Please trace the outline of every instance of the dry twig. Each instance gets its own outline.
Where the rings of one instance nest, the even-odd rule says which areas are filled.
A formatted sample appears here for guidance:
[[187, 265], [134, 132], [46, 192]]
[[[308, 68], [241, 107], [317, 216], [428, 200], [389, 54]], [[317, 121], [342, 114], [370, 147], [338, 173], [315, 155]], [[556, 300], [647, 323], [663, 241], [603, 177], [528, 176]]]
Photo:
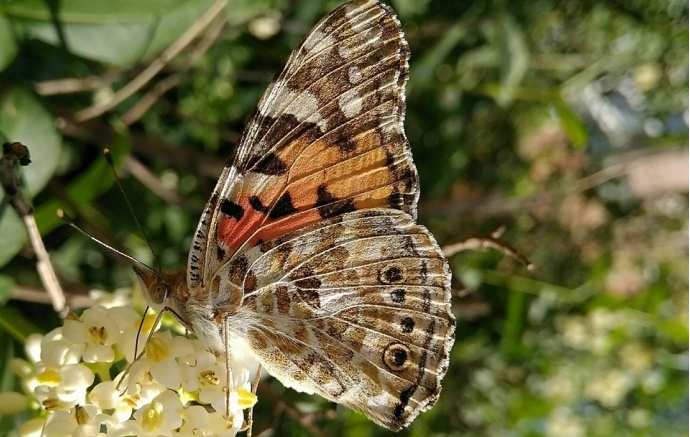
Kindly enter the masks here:
[[532, 263], [524, 255], [504, 241], [499, 239], [505, 229], [499, 228], [489, 236], [485, 237], [474, 237], [458, 243], [444, 246], [442, 249], [444, 256], [449, 257], [454, 255], [462, 251], [473, 250], [484, 250], [487, 248], [492, 248], [498, 250], [504, 254], [511, 257], [524, 265], [530, 272], [534, 268]]
[[164, 93], [181, 83], [184, 73], [207, 51], [220, 35], [227, 21], [223, 18], [216, 23], [196, 46], [192, 52], [186, 58], [176, 73], [171, 75], [157, 83], [155, 87], [144, 95], [122, 118], [123, 122], [128, 126], [139, 120]]
[[112, 109], [122, 102], [145, 85], [200, 34], [224, 9], [229, 0], [217, 0], [206, 12], [183, 33], [179, 38], [154, 60], [140, 73], [126, 85], [115, 93], [108, 99], [77, 112], [73, 118], [78, 122], [82, 122], [99, 116]]
[[69, 310], [66, 304], [66, 299], [40, 235], [33, 214], [33, 209], [24, 196], [22, 192], [20, 180], [16, 172], [17, 165], [27, 166], [31, 161], [28, 148], [22, 144], [16, 143], [4, 143], [3, 148], [3, 155], [0, 161], [3, 172], [2, 183], [3, 188], [9, 198], [9, 202], [21, 218], [27, 229], [32, 246], [37, 259], [37, 270], [54, 308], [58, 313], [65, 314]]

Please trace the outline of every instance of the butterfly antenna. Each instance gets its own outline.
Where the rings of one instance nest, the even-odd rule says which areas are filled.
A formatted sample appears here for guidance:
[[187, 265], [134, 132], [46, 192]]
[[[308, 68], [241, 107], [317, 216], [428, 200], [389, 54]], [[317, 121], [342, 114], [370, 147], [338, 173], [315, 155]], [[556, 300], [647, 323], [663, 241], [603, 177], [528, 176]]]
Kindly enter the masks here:
[[134, 211], [130, 201], [123, 187], [115, 169], [113, 160], [110, 152], [107, 148], [102, 151], [112, 171], [118, 186], [123, 197], [127, 205], [131, 215], [139, 230], [143, 236], [151, 252], [157, 267], [157, 271], [161, 271], [161, 267], [158, 259], [149, 239], [146, 234], [138, 219]]
[[133, 262], [141, 265], [155, 273], [159, 270], [154, 269], [141, 261], [127, 254], [104, 242], [98, 239], [82, 229], [74, 223], [73, 219], [66, 214], [62, 209], [57, 209], [56, 214], [63, 222], [82, 234], [88, 237], [93, 241], [127, 259]]

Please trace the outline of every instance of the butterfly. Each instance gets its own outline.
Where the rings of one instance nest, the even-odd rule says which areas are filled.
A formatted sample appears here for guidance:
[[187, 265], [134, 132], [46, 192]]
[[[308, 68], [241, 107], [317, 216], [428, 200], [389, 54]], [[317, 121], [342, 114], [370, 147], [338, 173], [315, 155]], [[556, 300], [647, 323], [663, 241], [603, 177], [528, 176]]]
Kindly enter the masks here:
[[210, 350], [224, 351], [242, 344], [273, 377], [298, 391], [312, 393], [366, 414], [373, 421], [392, 430], [399, 430], [437, 402], [454, 338], [455, 320], [450, 308], [450, 269], [430, 231], [415, 222], [419, 187], [418, 176], [403, 127], [409, 49], [398, 20], [391, 8], [373, 0], [355, 0], [340, 6], [318, 22], [289, 57], [283, 71], [271, 82], [244, 130], [234, 157], [228, 161], [202, 214], [192, 242], [186, 269], [172, 273], [137, 272], [149, 300], [173, 312]]

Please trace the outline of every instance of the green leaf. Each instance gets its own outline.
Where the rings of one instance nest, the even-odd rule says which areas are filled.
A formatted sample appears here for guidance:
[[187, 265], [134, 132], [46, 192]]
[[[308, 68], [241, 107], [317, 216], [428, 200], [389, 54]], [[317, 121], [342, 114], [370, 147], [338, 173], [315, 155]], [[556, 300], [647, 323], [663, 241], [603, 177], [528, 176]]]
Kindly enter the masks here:
[[[230, 7], [226, 8], [226, 16], [230, 24], [237, 24], [244, 23], [253, 18], [262, 14], [264, 14], [268, 11], [275, 8], [276, 0], [232, 0], [230, 3]], [[313, 3], [312, 6], [317, 6], [317, 3]]]
[[23, 0], [21, 1], [0, 2], [0, 11], [13, 18], [17, 18], [51, 22], [58, 18], [63, 24], [102, 24], [124, 22], [147, 22], [158, 17], [161, 13], [178, 8], [189, 2], [188, 0], [148, 0], [144, 2], [137, 0], [119, 0], [115, 2], [95, 2], [91, 0], [63, 0], [57, 3], [57, 9], [54, 8], [52, 3], [44, 0]]
[[460, 42], [467, 32], [467, 29], [464, 23], [456, 23], [445, 32], [443, 38], [426, 52], [422, 59], [411, 66], [410, 79], [409, 86], [410, 94], [419, 87], [424, 88], [433, 78], [438, 67], [445, 62], [452, 49]]
[[4, 16], [0, 15], [0, 72], [13, 61], [18, 51], [18, 47], [12, 30], [10, 21]]
[[[108, 177], [111, 173], [105, 158], [95, 160], [91, 166], [66, 187], [65, 194], [68, 202], [57, 199], [51, 199], [35, 209], [34, 216], [41, 234], [44, 235], [64, 223], [56, 215], [57, 209], [62, 209], [71, 215], [75, 215], [75, 206], [81, 214], [93, 215], [98, 213], [90, 205], [93, 200], [106, 191], [115, 183], [114, 177]], [[131, 147], [131, 141], [126, 128], [115, 122], [115, 132], [119, 134], [108, 147], [110, 151], [116, 168], [120, 166]]]
[[128, 0], [113, 2], [94, 2], [86, 0], [68, 0], [59, 2], [59, 9], [51, 11], [47, 3], [39, 0], [1, 4], [0, 11], [23, 26], [27, 36], [41, 40], [52, 45], [64, 47], [69, 51], [79, 56], [116, 65], [129, 65], [151, 57], [159, 53], [183, 33], [212, 4], [214, 0], [159, 0], [142, 2], [135, 0]]
[[29, 148], [31, 155], [31, 164], [23, 169], [26, 187], [30, 195], [35, 195], [45, 186], [56, 170], [62, 147], [61, 136], [55, 126], [53, 117], [43, 106], [36, 95], [24, 87], [16, 87], [9, 90], [0, 101], [0, 131], [10, 142], [20, 142]]
[[42, 330], [26, 319], [13, 307], [0, 306], [0, 328], [11, 335], [16, 340], [23, 344], [28, 336], [35, 333], [42, 333]]
[[[10, 142], [21, 142], [29, 148], [32, 162], [29, 166], [23, 167], [16, 170], [24, 184], [22, 188], [25, 195], [31, 198], [44, 187], [55, 171], [62, 146], [61, 138], [56, 129], [52, 117], [33, 93], [21, 87], [17, 87], [9, 90], [0, 101], [0, 135]], [[0, 235], [4, 236], [0, 249], [0, 265], [4, 265], [8, 261], [17, 253], [26, 242], [27, 234], [23, 223], [16, 213], [6, 201], [4, 192], [0, 192]]]
[[404, 23], [405, 18], [410, 18], [415, 15], [420, 16], [426, 13], [429, 7], [430, 0], [394, 0], [393, 3], [394, 8], [397, 14]]
[[499, 39], [500, 60], [501, 90], [497, 97], [497, 102], [501, 105], [506, 105], [512, 101], [515, 90], [521, 82], [528, 69], [529, 61], [529, 51], [522, 31], [512, 17], [508, 15], [502, 15], [498, 21], [497, 35]]
[[580, 148], [584, 147], [588, 140], [587, 128], [580, 119], [577, 114], [574, 113], [571, 108], [564, 103], [560, 102], [554, 102], [553, 106], [557, 115], [573, 146]]
[[3, 203], [0, 207], [0, 235], [2, 235], [2, 243], [0, 246], [0, 266], [4, 265], [16, 255], [23, 246], [27, 239], [27, 231], [22, 221], [12, 208], [7, 203]]
[[12, 293], [12, 290], [14, 286], [14, 281], [11, 276], [4, 275], [0, 275], [0, 304], [5, 304], [9, 299]]

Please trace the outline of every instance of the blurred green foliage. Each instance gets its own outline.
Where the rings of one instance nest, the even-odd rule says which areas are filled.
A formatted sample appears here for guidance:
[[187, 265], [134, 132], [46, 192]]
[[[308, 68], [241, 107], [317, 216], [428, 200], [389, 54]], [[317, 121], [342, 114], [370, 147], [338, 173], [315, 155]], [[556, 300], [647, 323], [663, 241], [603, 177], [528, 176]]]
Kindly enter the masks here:
[[[399, 435], [495, 436], [680, 436], [688, 434], [688, 4], [677, 0], [590, 1], [568, 0], [507, 1], [393, 0], [412, 52], [406, 127], [421, 178], [420, 218], [444, 245], [506, 229], [500, 239], [513, 245], [536, 266], [533, 272], [498, 251], [466, 251], [450, 258], [457, 293], [453, 306], [458, 319], [457, 339], [439, 403]], [[94, 288], [113, 290], [135, 282], [128, 263], [63, 225], [54, 217], [55, 208], [64, 208], [87, 232], [148, 263], [153, 260], [99, 152], [109, 146], [134, 209], [164, 268], [183, 267], [198, 215], [259, 96], [310, 26], [341, 1], [231, 0], [223, 13], [139, 90], [105, 113], [80, 122], [83, 109], [109, 100], [201, 17], [212, 2], [176, 0], [97, 2], [70, 0], [55, 2], [1, 0], [0, 5], [0, 137], [29, 145], [34, 163], [22, 171], [36, 209], [37, 222], [65, 289], [73, 296]], [[0, 390], [14, 388], [8, 362], [20, 349], [22, 318], [47, 331], [59, 323], [50, 306], [24, 301], [22, 290], [42, 288], [19, 220], [0, 197], [0, 295], [10, 311], [1, 312]], [[388, 434], [361, 415], [267, 381], [259, 392], [255, 434], [271, 426], [281, 437], [310, 435], [284, 408], [286, 402], [332, 435], [372, 436]], [[2, 434], [14, 428], [13, 418], [0, 420]], [[151, 105], [136, 113], [152, 95]]]

